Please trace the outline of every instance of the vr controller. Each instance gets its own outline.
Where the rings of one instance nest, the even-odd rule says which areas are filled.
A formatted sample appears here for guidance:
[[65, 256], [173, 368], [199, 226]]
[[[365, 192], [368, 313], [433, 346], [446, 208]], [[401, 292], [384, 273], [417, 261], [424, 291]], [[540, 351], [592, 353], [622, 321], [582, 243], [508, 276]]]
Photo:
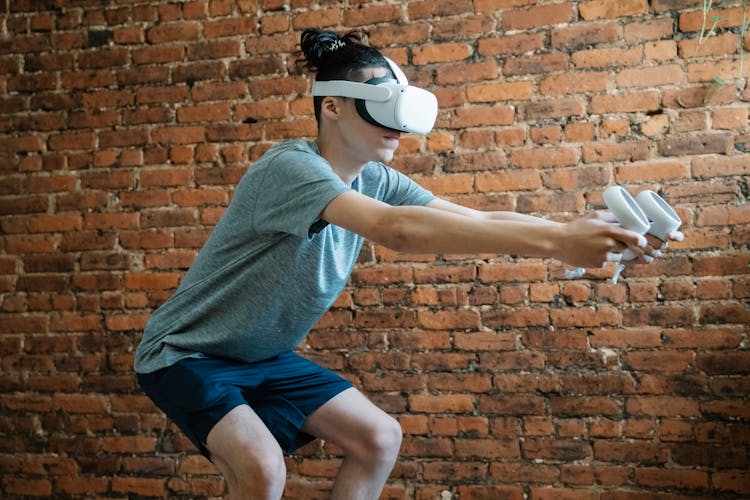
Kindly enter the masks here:
[[[613, 186], [606, 189], [602, 195], [608, 208], [617, 219], [621, 226], [642, 235], [649, 233], [662, 240], [666, 240], [669, 234], [678, 229], [682, 222], [676, 212], [662, 197], [650, 190], [644, 190], [637, 195], [635, 199], [623, 188], [619, 186]], [[623, 253], [608, 253], [608, 260], [619, 263], [612, 280], [616, 284], [620, 274], [625, 266], [621, 262], [635, 259], [636, 255], [627, 248]]]
[[[662, 240], [666, 240], [668, 235], [679, 228], [682, 221], [672, 207], [661, 197], [653, 191], [645, 190], [640, 192], [635, 199], [623, 188], [619, 186], [613, 186], [606, 189], [603, 194], [604, 200], [608, 208], [617, 219], [621, 226], [642, 235], [649, 233]], [[634, 260], [635, 254], [627, 248], [622, 254], [612, 254], [610, 260], [615, 261], [626, 260]]]
[[[616, 218], [621, 227], [635, 232], [641, 235], [651, 234], [662, 240], [666, 240], [669, 234], [677, 230], [681, 225], [682, 221], [675, 211], [662, 197], [650, 190], [641, 191], [634, 199], [623, 187], [613, 186], [606, 189], [602, 195], [608, 208]], [[609, 252], [606, 260], [619, 263], [611, 282], [616, 283], [625, 266], [621, 262], [635, 259], [636, 255], [631, 250], [627, 249], [621, 253]], [[579, 277], [586, 271], [582, 268], [566, 272], [566, 277]]]

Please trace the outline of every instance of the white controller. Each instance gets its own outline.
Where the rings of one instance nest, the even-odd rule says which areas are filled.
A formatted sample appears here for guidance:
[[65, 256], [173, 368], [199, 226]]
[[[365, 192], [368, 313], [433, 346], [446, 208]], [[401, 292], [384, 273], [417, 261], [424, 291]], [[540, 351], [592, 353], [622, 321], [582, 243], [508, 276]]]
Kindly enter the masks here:
[[[622, 227], [643, 234], [649, 233], [666, 242], [669, 234], [677, 230], [682, 222], [673, 208], [661, 197], [653, 191], [645, 190], [639, 193], [635, 199], [623, 188], [618, 186], [613, 186], [606, 189], [603, 196], [608, 207], [617, 219]], [[631, 260], [636, 257], [631, 250], [625, 250], [620, 258], [616, 257], [609, 260]]]
[[[642, 235], [649, 233], [666, 242], [669, 234], [677, 230], [681, 225], [682, 221], [672, 207], [661, 197], [653, 191], [645, 190], [639, 193], [635, 199], [623, 188], [619, 186], [613, 186], [606, 189], [603, 194], [604, 201], [621, 226]], [[616, 283], [624, 267], [621, 261], [633, 260], [636, 256], [631, 250], [627, 249], [621, 253], [609, 252], [607, 260], [619, 263], [612, 281]], [[580, 277], [582, 269], [577, 269], [569, 274], [565, 273], [570, 277]]]
[[[604, 191], [603, 196], [605, 202], [608, 208], [616, 218], [621, 227], [635, 232], [640, 235], [644, 235], [649, 231], [651, 224], [648, 217], [641, 208], [633, 197], [623, 188], [619, 186], [611, 186]], [[612, 253], [608, 254], [608, 260], [612, 261], [633, 260], [636, 256], [631, 250], [627, 249], [622, 254], [616, 253]]]
[[673, 208], [661, 197], [653, 191], [645, 190], [636, 195], [636, 202], [650, 220], [651, 226], [648, 232], [663, 241], [666, 241], [669, 235], [680, 227], [682, 222], [680, 218]]

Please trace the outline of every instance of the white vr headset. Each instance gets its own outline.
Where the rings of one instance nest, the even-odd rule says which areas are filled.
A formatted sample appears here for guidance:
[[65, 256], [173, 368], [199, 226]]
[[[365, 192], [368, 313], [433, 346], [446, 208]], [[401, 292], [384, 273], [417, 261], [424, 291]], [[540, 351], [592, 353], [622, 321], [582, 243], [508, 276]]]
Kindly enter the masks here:
[[432, 130], [437, 116], [438, 108], [437, 98], [433, 93], [417, 87], [410, 86], [404, 73], [391, 59], [385, 58], [396, 78], [374, 78], [362, 83], [342, 80], [316, 81], [312, 89], [312, 96], [333, 96], [354, 98], [357, 111], [362, 118], [371, 124], [402, 132], [411, 132], [424, 135]]

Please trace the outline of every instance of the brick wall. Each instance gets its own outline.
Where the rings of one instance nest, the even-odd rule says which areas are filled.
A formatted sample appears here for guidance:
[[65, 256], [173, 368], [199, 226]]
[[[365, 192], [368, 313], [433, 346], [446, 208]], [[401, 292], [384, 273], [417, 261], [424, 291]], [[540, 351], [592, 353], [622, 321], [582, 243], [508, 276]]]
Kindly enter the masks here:
[[[703, 18], [700, 0], [594, 0], [589, 2], [489, 0], [303, 2], [299, 0], [4, 0], [0, 17], [0, 253], [0, 497], [218, 497], [225, 487], [219, 475], [138, 391], [131, 368], [134, 347], [151, 310], [172, 292], [226, 206], [247, 164], [277, 141], [316, 134], [307, 79], [294, 69], [292, 52], [304, 27], [365, 28], [372, 43], [403, 65], [410, 78], [438, 94], [441, 110], [435, 131], [425, 138], [405, 137], [394, 165], [437, 193], [473, 207], [548, 215], [561, 220], [601, 206], [602, 189], [617, 182], [635, 191], [652, 187], [670, 199], [684, 220], [688, 238], [651, 266], [631, 266], [618, 284], [610, 283], [611, 267], [569, 280], [558, 261], [487, 255], [405, 255], [367, 244], [349, 287], [301, 348], [307, 355], [342, 372], [404, 425], [403, 453], [385, 493], [388, 499], [601, 499], [749, 498], [750, 268], [748, 85], [750, 59], [739, 61], [750, 41], [743, 31], [743, 2], [726, 0], [707, 15], [706, 36], [717, 14], [722, 19], [710, 37], [700, 37]], [[339, 460], [338, 450], [317, 441], [289, 460], [288, 498], [324, 498]]]

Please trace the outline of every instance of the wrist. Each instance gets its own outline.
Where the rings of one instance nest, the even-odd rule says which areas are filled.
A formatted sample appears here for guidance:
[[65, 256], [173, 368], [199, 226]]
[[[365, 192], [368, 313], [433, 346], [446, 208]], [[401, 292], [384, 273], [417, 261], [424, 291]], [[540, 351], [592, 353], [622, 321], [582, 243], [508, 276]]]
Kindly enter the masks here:
[[542, 250], [546, 257], [551, 257], [561, 259], [565, 256], [563, 250], [566, 239], [566, 224], [555, 222], [544, 228], [545, 230], [546, 237], [540, 240], [544, 242]]

